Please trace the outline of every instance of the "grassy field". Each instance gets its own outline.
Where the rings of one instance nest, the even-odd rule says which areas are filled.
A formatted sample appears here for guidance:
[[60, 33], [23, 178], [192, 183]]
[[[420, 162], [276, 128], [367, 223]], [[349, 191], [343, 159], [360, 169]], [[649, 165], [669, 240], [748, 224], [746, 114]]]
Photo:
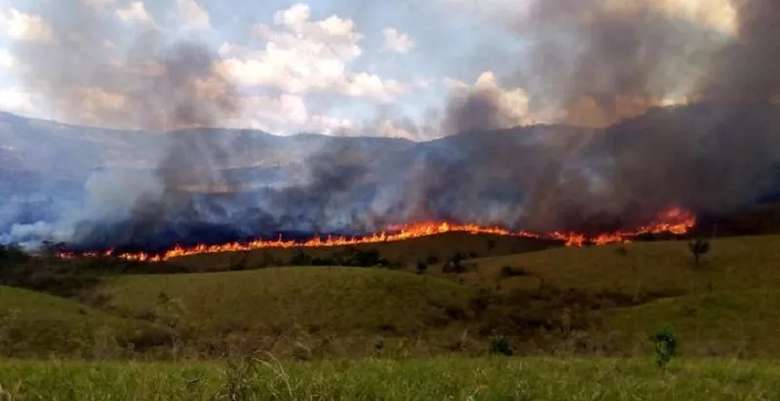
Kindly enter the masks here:
[[[279, 267], [212, 273], [135, 275], [99, 269], [100, 260], [89, 261], [88, 280], [79, 279], [76, 271], [33, 282], [60, 282], [60, 276], [78, 284], [70, 298], [57, 298], [35, 292], [7, 289], [0, 291], [0, 316], [13, 321], [12, 338], [2, 350], [5, 355], [90, 355], [97, 339], [114, 337], [121, 350], [142, 350], [143, 358], [214, 358], [236, 353], [268, 351], [282, 358], [309, 359], [366, 357], [420, 357], [453, 353], [484, 356], [494, 335], [508, 337], [518, 355], [648, 355], [653, 349], [648, 337], [668, 325], [680, 338], [683, 356], [780, 357], [780, 318], [776, 306], [780, 300], [780, 236], [722, 238], [712, 241], [712, 251], [696, 266], [685, 241], [663, 241], [585, 248], [553, 248], [508, 255], [463, 259], [463, 271], [444, 273], [444, 259], [430, 265], [425, 274], [416, 274], [413, 264], [399, 268], [309, 267]], [[418, 260], [437, 247], [444, 249], [446, 239], [472, 240], [472, 249], [508, 246], [488, 242], [492, 237], [456, 235], [420, 239], [426, 243], [416, 248], [416, 242], [383, 244], [408, 260]], [[447, 252], [465, 254], [465, 243], [457, 242]], [[42, 260], [27, 270], [40, 271]], [[208, 255], [228, 259], [237, 255]], [[158, 344], [171, 349], [161, 354]], [[17, 270], [16, 277], [24, 277], [25, 270]]]
[[159, 345], [168, 335], [167, 330], [144, 321], [116, 317], [70, 300], [25, 290], [0, 286], [0, 345], [5, 355], [26, 356], [41, 356], [62, 354], [89, 357], [118, 356], [124, 351], [124, 347], [131, 343], [138, 346], [145, 346]]
[[124, 316], [160, 321], [183, 332], [188, 338], [203, 342], [214, 341], [213, 347], [241, 346], [243, 342], [255, 342], [257, 347], [278, 351], [298, 343], [299, 351], [354, 355], [373, 351], [380, 336], [390, 338], [404, 337], [416, 341], [435, 335], [441, 342], [454, 341], [462, 330], [453, 316], [464, 315], [470, 298], [476, 291], [442, 279], [374, 268], [294, 267], [220, 273], [118, 276], [108, 279], [96, 289], [99, 298], [106, 300], [105, 307]]
[[501, 281], [501, 290], [537, 288], [542, 284], [555, 288], [619, 292], [632, 295], [638, 292], [652, 292], [674, 294], [730, 290], [747, 290], [773, 288], [780, 289], [780, 236], [758, 236], [723, 238], [711, 241], [712, 249], [703, 259], [699, 266], [695, 266], [686, 241], [635, 242], [630, 244], [580, 248], [555, 248], [542, 251], [472, 260], [479, 268], [462, 276], [466, 283], [481, 286], [495, 285], [503, 265], [521, 268], [527, 275]]
[[333, 361], [310, 363], [279, 363], [275, 361], [225, 364], [207, 363], [96, 363], [51, 361], [41, 362], [0, 361], [0, 400], [84, 401], [219, 400], [384, 400], [388, 401], [437, 400], [645, 400], [728, 401], [777, 400], [780, 395], [780, 367], [770, 363], [715, 359], [677, 361], [664, 371], [658, 368], [648, 359], [608, 359], [436, 358], [427, 360], [391, 361], [387, 360]]

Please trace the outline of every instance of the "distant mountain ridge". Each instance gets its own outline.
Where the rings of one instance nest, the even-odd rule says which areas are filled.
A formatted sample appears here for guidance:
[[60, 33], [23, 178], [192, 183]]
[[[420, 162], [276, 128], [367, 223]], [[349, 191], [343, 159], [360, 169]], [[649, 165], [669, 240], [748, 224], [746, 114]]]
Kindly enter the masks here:
[[775, 199], [780, 187], [780, 104], [700, 104], [682, 107], [659, 108], [603, 129], [548, 125], [468, 132], [424, 142], [374, 137], [338, 137], [314, 134], [278, 136], [260, 131], [227, 129], [190, 129], [161, 134], [73, 126], [0, 114], [0, 193], [16, 200], [0, 210], [0, 239], [31, 238], [71, 217], [65, 230], [77, 241], [104, 246], [127, 245], [127, 240], [148, 244], [191, 242], [202, 232], [221, 233], [219, 239], [243, 238], [283, 231], [365, 233], [394, 224], [424, 220], [452, 220], [543, 231], [558, 229], [601, 231], [645, 223], [667, 207], [684, 207], [707, 216], [726, 213], [766, 199]]

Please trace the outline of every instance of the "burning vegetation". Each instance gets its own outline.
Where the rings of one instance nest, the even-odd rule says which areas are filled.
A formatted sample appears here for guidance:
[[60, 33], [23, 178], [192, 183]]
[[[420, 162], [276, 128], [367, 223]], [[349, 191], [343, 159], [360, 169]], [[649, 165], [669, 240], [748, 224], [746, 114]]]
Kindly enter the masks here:
[[648, 234], [664, 234], [685, 235], [696, 225], [696, 216], [685, 209], [673, 208], [660, 214], [656, 220], [648, 224], [632, 229], [590, 235], [582, 233], [557, 231], [542, 233], [527, 231], [513, 231], [497, 226], [482, 226], [475, 224], [462, 224], [446, 222], [425, 222], [406, 225], [391, 226], [385, 231], [363, 236], [315, 236], [307, 240], [288, 240], [280, 236], [276, 239], [259, 239], [248, 242], [234, 242], [212, 245], [202, 244], [191, 247], [176, 246], [164, 252], [159, 253], [137, 252], [117, 252], [110, 250], [99, 252], [86, 252], [82, 253], [64, 252], [58, 253], [61, 258], [86, 257], [115, 257], [124, 260], [142, 262], [164, 262], [175, 258], [203, 254], [249, 251], [273, 248], [312, 248], [345, 246], [400, 241], [448, 233], [459, 232], [476, 235], [481, 234], [559, 241], [567, 246], [580, 247], [586, 245], [595, 245], [599, 246], [614, 243], [628, 242], [637, 237]]

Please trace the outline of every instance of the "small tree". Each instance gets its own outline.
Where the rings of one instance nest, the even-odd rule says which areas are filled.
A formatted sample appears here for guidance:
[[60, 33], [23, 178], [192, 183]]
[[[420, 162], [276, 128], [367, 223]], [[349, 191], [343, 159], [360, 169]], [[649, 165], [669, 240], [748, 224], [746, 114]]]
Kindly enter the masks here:
[[677, 353], [678, 340], [671, 329], [667, 327], [657, 332], [653, 338], [655, 345], [655, 351], [656, 363], [659, 368], [665, 368], [671, 360]]
[[710, 251], [711, 247], [709, 242], [700, 238], [698, 238], [689, 243], [689, 249], [692, 254], [694, 258], [695, 265], [698, 266], [700, 261], [701, 257]]

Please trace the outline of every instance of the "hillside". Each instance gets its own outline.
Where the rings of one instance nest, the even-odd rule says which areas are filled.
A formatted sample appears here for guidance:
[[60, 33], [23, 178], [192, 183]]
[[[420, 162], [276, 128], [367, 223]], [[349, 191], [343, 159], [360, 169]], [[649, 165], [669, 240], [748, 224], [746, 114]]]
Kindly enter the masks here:
[[4, 355], [17, 356], [36, 356], [59, 355], [91, 357], [116, 357], [124, 355], [130, 345], [138, 350], [162, 345], [168, 342], [169, 333], [164, 329], [143, 321], [116, 317], [70, 300], [25, 290], [0, 286], [0, 346]]
[[[683, 355], [780, 356], [780, 341], [770, 333], [780, 330], [776, 307], [780, 290], [780, 236], [734, 237], [711, 240], [712, 249], [696, 266], [685, 241], [640, 242], [602, 247], [537, 249], [539, 245], [492, 237], [450, 234], [394, 243], [375, 244], [361, 251], [376, 250], [381, 257], [399, 258], [388, 266], [357, 267], [309, 266], [281, 267], [283, 260], [270, 261], [267, 251], [195, 256], [174, 262], [189, 264], [190, 269], [215, 270], [240, 267], [241, 271], [202, 273], [175, 273], [182, 265], [151, 264], [140, 265], [102, 259], [61, 262], [32, 259], [30, 267], [4, 270], [17, 276], [34, 272], [42, 278], [16, 283], [72, 297], [66, 300], [23, 290], [4, 289], [4, 299], [36, 324], [25, 323], [28, 339], [40, 338], [40, 343], [21, 342], [25, 349], [81, 352], [69, 342], [73, 331], [82, 343], [92, 344], [105, 326], [126, 349], [132, 342], [137, 351], [162, 356], [214, 357], [232, 353], [270, 352], [282, 358], [316, 359], [328, 357], [395, 356], [418, 356], [456, 352], [469, 355], [484, 354], [494, 334], [508, 337], [517, 354], [576, 353], [580, 354], [645, 355], [652, 351], [648, 336], [668, 325], [679, 337]], [[135, 340], [128, 324], [167, 330], [166, 351], [155, 351], [159, 338], [150, 346], [144, 336]], [[326, 261], [344, 249], [306, 249], [308, 260]], [[423, 274], [416, 274], [417, 260], [435, 257]], [[465, 256], [456, 270], [450, 257], [458, 252]], [[280, 250], [292, 255], [299, 251]]]
[[273, 248], [262, 250], [198, 255], [175, 258], [168, 262], [172, 265], [187, 271], [215, 271], [237, 269], [249, 269], [285, 265], [301, 264], [306, 265], [314, 264], [329, 265], [340, 264], [367, 256], [367, 253], [373, 253], [386, 264], [399, 268], [414, 268], [419, 261], [434, 264], [445, 261], [459, 254], [466, 258], [472, 258], [523, 253], [561, 246], [561, 242], [492, 235], [474, 235], [466, 233], [455, 232], [418, 238], [412, 240], [350, 246], [298, 249]]
[[780, 288], [780, 236], [748, 236], [715, 239], [711, 241], [712, 249], [703, 259], [700, 266], [695, 266], [686, 241], [633, 242], [629, 244], [579, 248], [556, 248], [543, 251], [472, 260], [480, 267], [475, 271], [464, 274], [463, 278], [469, 283], [488, 286], [494, 284], [503, 266], [513, 266], [521, 269], [528, 274], [501, 281], [503, 291], [519, 288], [537, 288], [542, 282], [546, 286], [565, 290], [571, 289], [595, 292], [602, 291], [618, 292], [631, 295], [638, 293], [663, 293], [672, 294], [732, 290], [745, 290], [769, 288]]
[[[295, 351], [359, 355], [372, 350], [378, 336], [391, 337], [424, 338], [443, 331], [459, 334], [457, 318], [464, 314], [473, 291], [445, 280], [379, 269], [307, 267], [273, 268], [253, 271], [199, 274], [121, 276], [109, 279], [95, 290], [106, 301], [106, 307], [121, 314], [160, 322], [180, 331], [184, 339], [198, 343], [198, 349], [215, 349], [221, 352], [232, 347], [247, 349], [270, 349], [280, 353]], [[436, 347], [445, 341], [445, 337], [422, 340]]]

